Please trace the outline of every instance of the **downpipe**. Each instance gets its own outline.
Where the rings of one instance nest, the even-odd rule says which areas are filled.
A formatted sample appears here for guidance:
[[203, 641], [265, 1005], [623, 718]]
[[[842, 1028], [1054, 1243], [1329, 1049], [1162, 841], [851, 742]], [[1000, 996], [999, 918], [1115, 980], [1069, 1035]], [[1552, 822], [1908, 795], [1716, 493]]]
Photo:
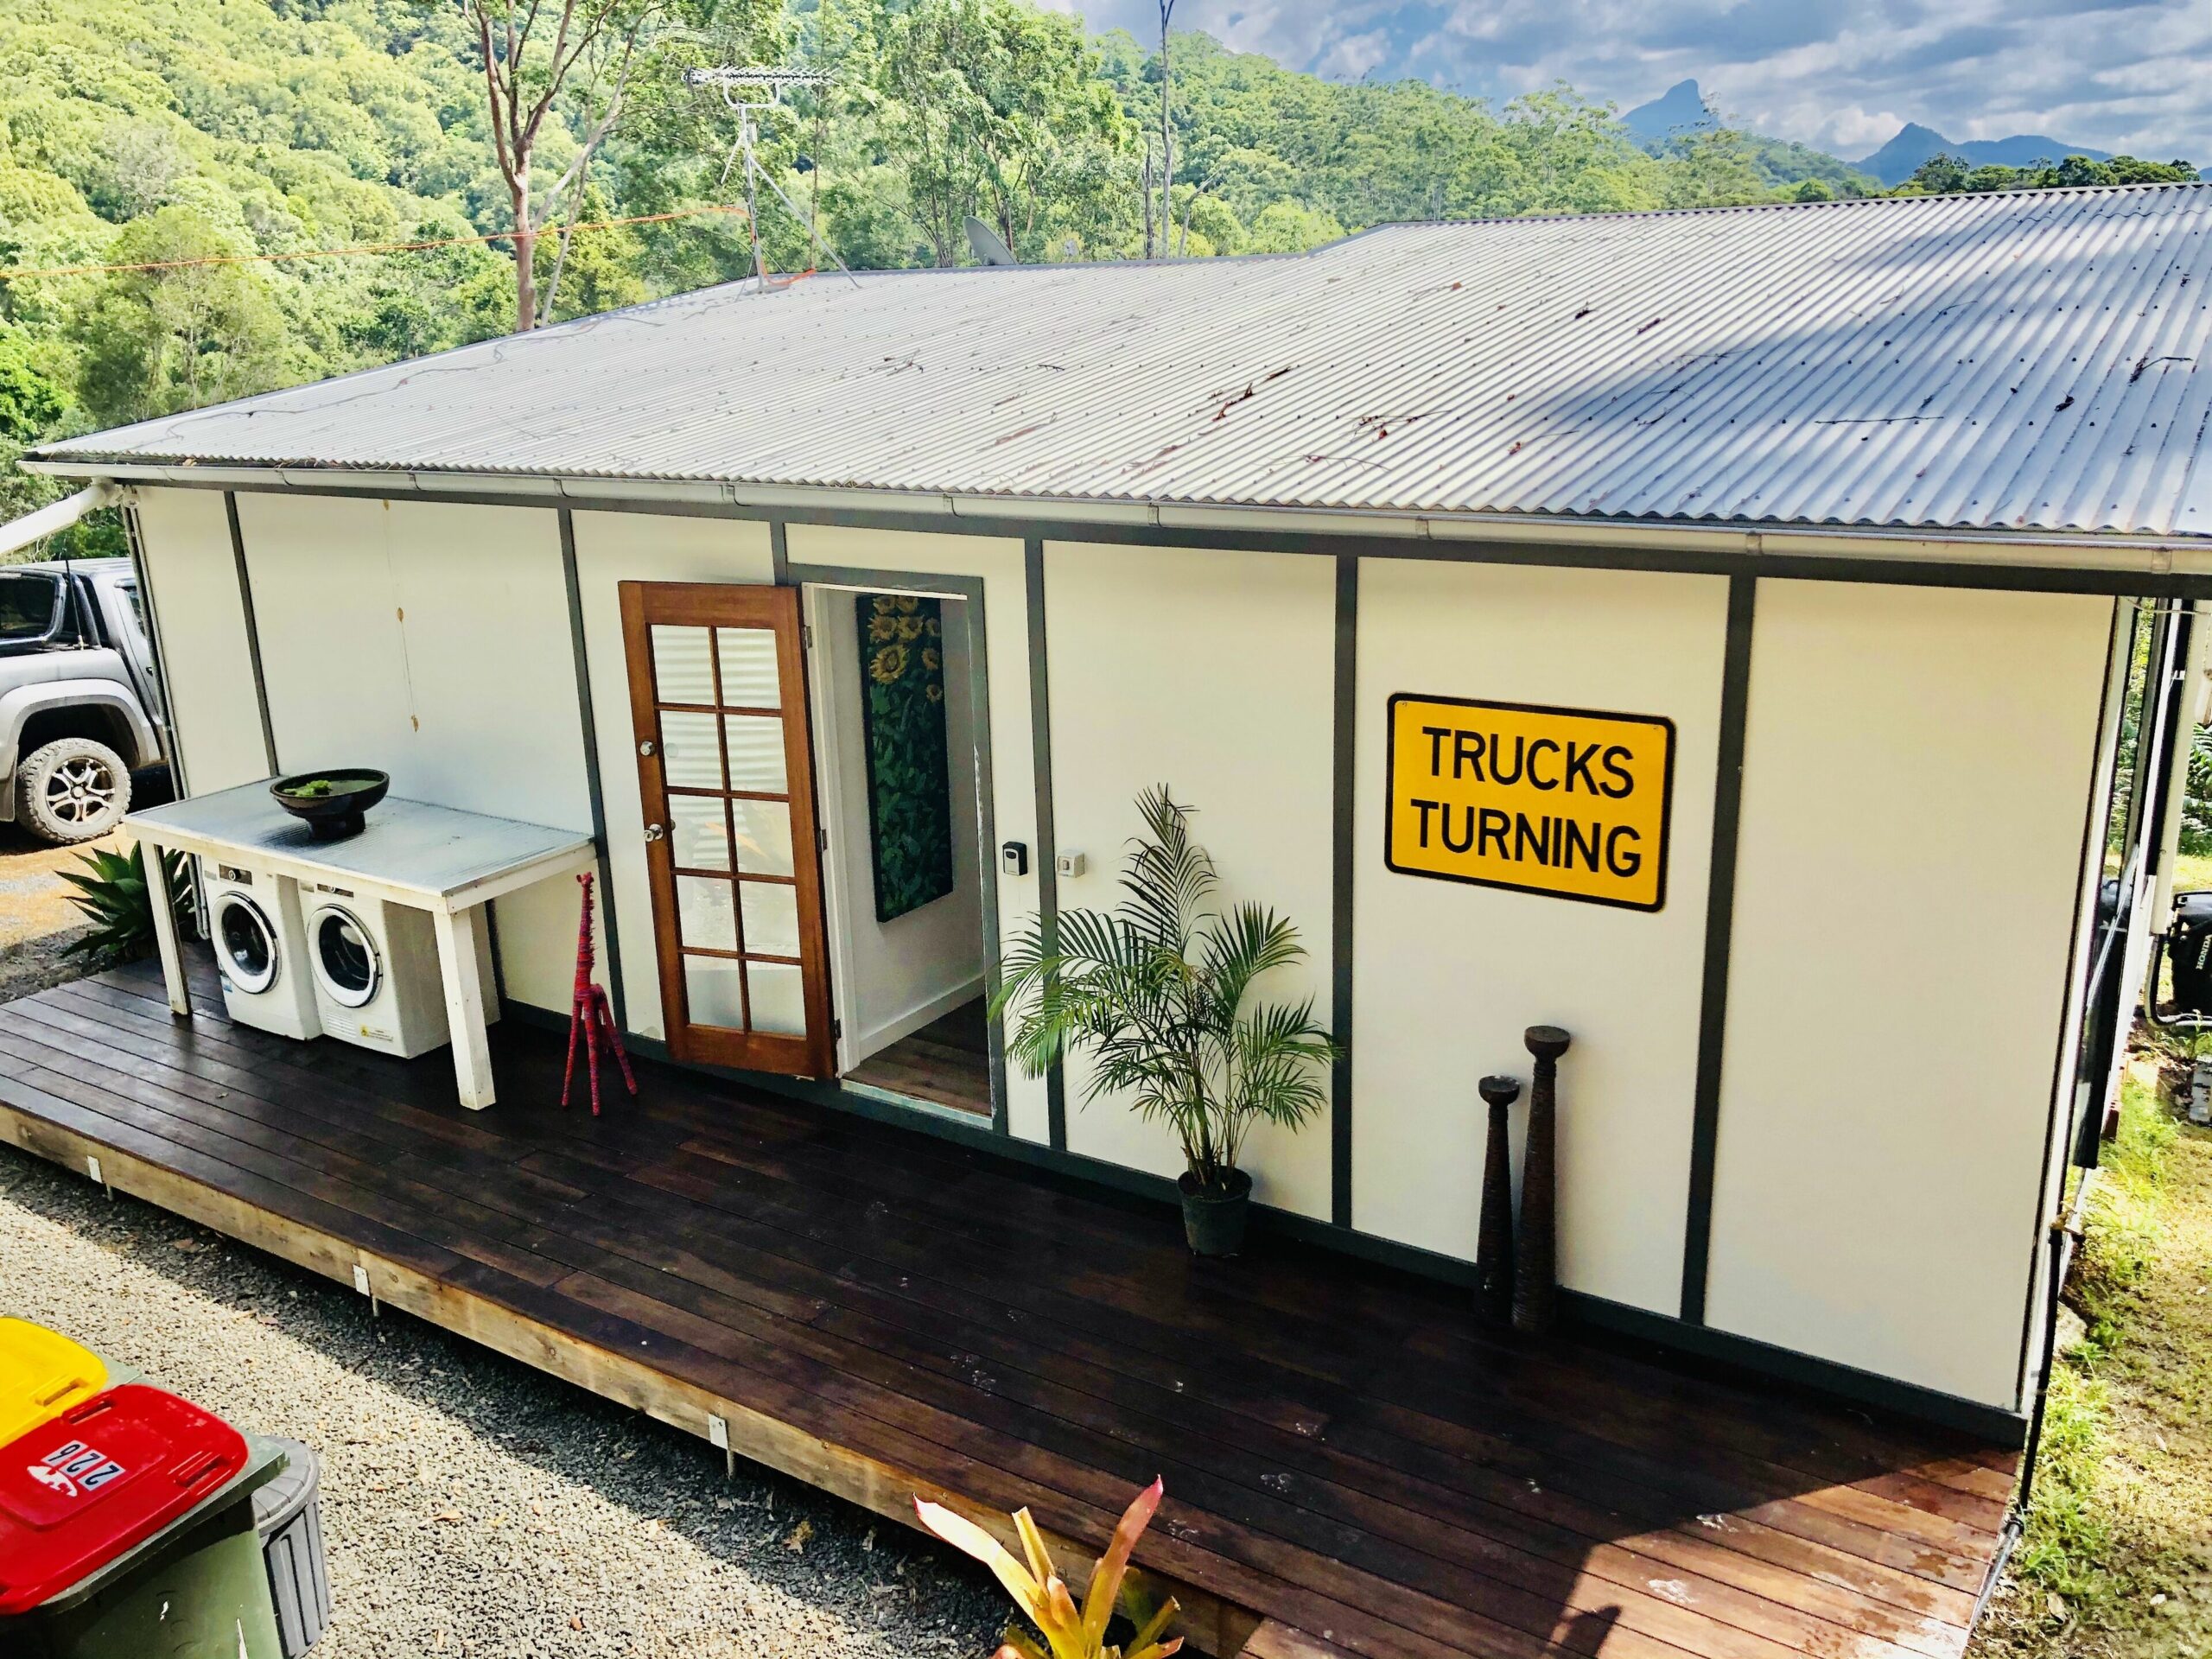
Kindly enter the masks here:
[[2069, 1206], [2050, 1225], [2045, 1331], [2035, 1399], [2024, 1452], [2021, 1478], [2015, 1497], [2000, 1529], [1999, 1543], [1978, 1593], [1967, 1630], [1972, 1636], [2022, 1536], [2031, 1501], [2056, 1351], [2058, 1320], [2063, 1287], [2082, 1237], [2087, 1202], [2102, 1172], [2086, 1168]]
[[121, 492], [111, 481], [103, 479], [71, 495], [0, 527], [0, 559], [72, 526], [87, 514], [118, 500]]

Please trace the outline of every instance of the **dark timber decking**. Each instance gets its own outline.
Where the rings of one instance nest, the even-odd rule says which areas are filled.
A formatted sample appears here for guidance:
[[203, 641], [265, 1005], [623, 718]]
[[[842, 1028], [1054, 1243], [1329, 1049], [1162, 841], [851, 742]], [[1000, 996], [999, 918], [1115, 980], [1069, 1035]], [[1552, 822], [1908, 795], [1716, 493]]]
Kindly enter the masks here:
[[1274, 1238], [1237, 1262], [1194, 1264], [1165, 1209], [1077, 1190], [947, 1141], [648, 1065], [640, 1103], [616, 1096], [604, 1118], [557, 1108], [560, 1039], [509, 1020], [493, 1033], [499, 1103], [480, 1116], [457, 1108], [446, 1055], [401, 1065], [326, 1040], [303, 1046], [227, 1023], [205, 957], [194, 957], [196, 1020], [173, 1021], [151, 968], [132, 968], [0, 1007], [0, 1135], [78, 1170], [92, 1152], [111, 1183], [347, 1282], [363, 1262], [380, 1298], [700, 1433], [720, 1414], [737, 1450], [893, 1516], [916, 1490], [953, 1497], [975, 1513], [1030, 1504], [1049, 1532], [1095, 1550], [1128, 1496], [1157, 1472], [1168, 1496], [1139, 1560], [1186, 1595], [1203, 1644], [1262, 1659], [1599, 1654], [1649, 1659], [1939, 1659], [1959, 1652], [2013, 1476], [2017, 1454], [1743, 1382], [1692, 1376], [1605, 1346], [1503, 1338], [1471, 1323], [1464, 1294]]

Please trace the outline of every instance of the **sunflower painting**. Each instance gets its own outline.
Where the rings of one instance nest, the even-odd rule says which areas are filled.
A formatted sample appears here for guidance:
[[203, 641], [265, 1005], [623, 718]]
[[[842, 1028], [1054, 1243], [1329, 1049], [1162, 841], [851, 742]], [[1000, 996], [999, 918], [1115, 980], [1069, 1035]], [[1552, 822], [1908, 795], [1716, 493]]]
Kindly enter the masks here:
[[856, 620], [861, 639], [867, 777], [877, 919], [885, 923], [950, 893], [954, 886], [948, 747], [940, 600], [908, 595], [861, 594], [856, 600]]

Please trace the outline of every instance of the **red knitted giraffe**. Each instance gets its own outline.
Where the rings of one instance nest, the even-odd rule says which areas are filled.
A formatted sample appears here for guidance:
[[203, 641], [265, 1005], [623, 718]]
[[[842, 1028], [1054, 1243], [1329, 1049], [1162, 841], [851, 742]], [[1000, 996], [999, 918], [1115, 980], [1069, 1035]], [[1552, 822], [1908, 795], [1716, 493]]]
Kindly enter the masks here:
[[561, 1104], [568, 1105], [580, 1035], [587, 1052], [591, 1109], [594, 1116], [601, 1114], [599, 1071], [600, 1046], [602, 1035], [611, 1048], [630, 1093], [634, 1096], [638, 1090], [619, 1029], [612, 1017], [607, 991], [593, 980], [595, 954], [592, 930], [594, 874], [586, 871], [577, 876], [583, 893], [569, 1039]]

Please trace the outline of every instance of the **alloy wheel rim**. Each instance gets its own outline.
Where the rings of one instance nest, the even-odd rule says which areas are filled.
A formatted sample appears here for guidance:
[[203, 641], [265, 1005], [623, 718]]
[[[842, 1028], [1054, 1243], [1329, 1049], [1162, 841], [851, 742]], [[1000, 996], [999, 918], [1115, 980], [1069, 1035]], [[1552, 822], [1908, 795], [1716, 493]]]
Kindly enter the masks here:
[[90, 757], [79, 757], [58, 766], [48, 777], [45, 792], [46, 806], [57, 821], [82, 827], [111, 813], [115, 804], [116, 784], [109, 767]]

